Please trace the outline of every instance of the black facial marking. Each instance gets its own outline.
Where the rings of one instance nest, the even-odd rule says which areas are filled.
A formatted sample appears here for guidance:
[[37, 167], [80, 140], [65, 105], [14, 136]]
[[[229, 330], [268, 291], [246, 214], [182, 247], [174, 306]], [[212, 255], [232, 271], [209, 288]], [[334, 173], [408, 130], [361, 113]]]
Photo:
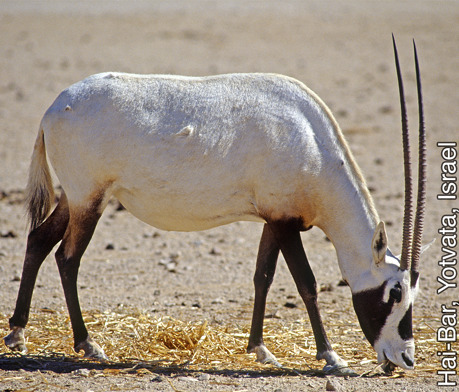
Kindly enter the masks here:
[[391, 312], [395, 300], [391, 299], [386, 304], [383, 300], [386, 283], [377, 288], [361, 292], [353, 295], [353, 304], [362, 329], [366, 337], [372, 346], [373, 346], [379, 336], [388, 316]]
[[397, 283], [390, 291], [390, 296], [394, 301], [398, 303], [401, 302], [402, 296], [402, 289], [400, 283]]
[[412, 360], [407, 357], [403, 352], [402, 354], [401, 354], [404, 361], [408, 366], [412, 367], [414, 364]]
[[412, 327], [412, 306], [411, 304], [404, 316], [400, 322], [398, 327], [398, 331], [400, 336], [403, 340], [408, 340], [412, 338], [413, 338]]

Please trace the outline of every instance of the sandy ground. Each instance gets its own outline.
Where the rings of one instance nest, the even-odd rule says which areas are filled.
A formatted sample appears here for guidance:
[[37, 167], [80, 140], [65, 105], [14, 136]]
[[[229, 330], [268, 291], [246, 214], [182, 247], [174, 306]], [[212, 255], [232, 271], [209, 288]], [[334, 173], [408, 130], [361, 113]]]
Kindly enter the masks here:
[[[421, 61], [428, 133], [428, 192], [425, 240], [438, 239], [422, 260], [421, 287], [414, 316], [431, 320], [433, 340], [440, 316], [440, 306], [458, 298], [458, 288], [437, 294], [441, 252], [440, 219], [459, 203], [436, 200], [441, 184], [441, 159], [437, 141], [458, 142], [459, 8], [454, 1], [310, 1], [256, 2], [231, 0], [223, 2], [199, 1], [80, 2], [76, 5], [57, 1], [0, 1], [0, 191], [0, 332], [5, 336], [18, 288], [26, 235], [22, 192], [35, 136], [42, 114], [63, 88], [91, 74], [104, 71], [198, 75], [234, 72], [274, 72], [290, 75], [306, 83], [323, 98], [335, 114], [366, 177], [381, 217], [387, 222], [393, 253], [399, 253], [402, 209], [402, 174], [398, 100], [391, 44], [391, 32], [397, 37], [405, 79], [409, 113], [413, 128], [417, 127], [416, 99], [411, 41], [415, 37]], [[205, 319], [218, 324], [232, 323], [234, 319], [249, 321], [253, 295], [252, 278], [261, 224], [239, 223], [200, 233], [165, 233], [145, 225], [124, 211], [118, 212], [110, 204], [101, 221], [80, 269], [79, 285], [82, 308], [104, 310], [125, 306], [158, 315], [169, 315], [179, 319], [197, 321]], [[185, 370], [155, 378], [150, 375], [131, 377], [127, 375], [99, 378], [80, 377], [70, 372], [20, 369], [4, 360], [0, 368], [0, 390], [88, 390], [275, 391], [326, 390], [326, 379], [258, 371], [213, 374], [190, 381]], [[346, 287], [336, 287], [340, 277], [333, 247], [317, 228], [302, 236], [318, 283], [335, 287], [319, 295], [325, 321], [346, 317], [356, 324], [355, 315], [339, 312], [350, 305], [350, 293]], [[424, 391], [437, 390], [437, 374], [418, 371], [415, 377], [333, 379], [339, 390]], [[268, 304], [268, 313], [277, 313], [288, 322], [305, 316], [303, 307], [284, 263], [280, 263]], [[39, 274], [31, 311], [45, 307], [64, 312], [65, 306], [55, 263], [51, 255]], [[176, 272], [170, 272], [160, 262], [178, 252]], [[299, 306], [289, 310], [282, 305], [292, 301]], [[438, 357], [430, 359], [441, 369]], [[333, 343], [339, 342], [339, 336], [331, 336]]]

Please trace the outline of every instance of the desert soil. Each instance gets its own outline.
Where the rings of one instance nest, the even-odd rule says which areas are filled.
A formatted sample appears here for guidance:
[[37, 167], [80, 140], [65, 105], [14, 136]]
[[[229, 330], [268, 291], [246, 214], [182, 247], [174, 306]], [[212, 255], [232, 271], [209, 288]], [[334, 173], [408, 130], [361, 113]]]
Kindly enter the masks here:
[[[437, 141], [458, 142], [459, 74], [459, 7], [455, 1], [268, 1], [258, 2], [231, 0], [223, 2], [199, 1], [77, 2], [4, 0], [0, 4], [0, 198], [0, 333], [6, 336], [17, 293], [27, 232], [22, 202], [29, 161], [41, 116], [63, 88], [91, 74], [106, 71], [200, 75], [236, 72], [276, 72], [298, 78], [319, 94], [334, 112], [368, 183], [380, 215], [386, 222], [393, 251], [399, 254], [402, 210], [402, 176], [398, 94], [393, 63], [391, 32], [397, 37], [403, 70], [411, 125], [417, 127], [416, 97], [411, 39], [416, 38], [421, 63], [426, 113], [428, 153], [428, 193], [424, 240], [438, 239], [422, 258], [421, 288], [415, 309], [415, 319], [430, 320], [432, 341], [439, 324], [440, 306], [458, 298], [458, 288], [437, 294], [441, 249], [440, 218], [459, 205], [454, 201], [437, 201], [441, 183], [441, 157]], [[124, 211], [117, 211], [115, 202], [107, 208], [81, 265], [79, 281], [81, 305], [84, 310], [138, 309], [149, 314], [218, 325], [249, 322], [253, 295], [252, 278], [261, 224], [238, 223], [199, 233], [163, 232], [143, 224]], [[282, 373], [258, 367], [234, 372], [229, 371], [188, 373], [186, 366], [172, 371], [158, 367], [154, 373], [122, 373], [101, 377], [88, 377], [86, 361], [67, 366], [52, 359], [45, 365], [31, 366], [32, 360], [3, 357], [0, 366], [0, 391], [52, 390], [99, 391], [115, 390], [204, 391], [277, 391], [324, 390], [330, 380], [337, 390], [420, 391], [440, 390], [436, 371], [416, 370], [391, 379], [380, 374], [357, 378], [320, 377], [306, 373]], [[355, 314], [341, 311], [352, 307], [349, 289], [338, 285], [340, 277], [334, 249], [319, 229], [312, 229], [302, 237], [319, 284], [330, 288], [319, 294], [326, 324], [342, 319], [357, 324]], [[307, 316], [284, 262], [280, 262], [268, 303], [268, 312], [288, 323]], [[66, 313], [57, 269], [51, 255], [41, 269], [34, 294], [31, 317], [43, 308]], [[377, 364], [374, 352], [369, 347], [370, 363], [361, 372], [369, 370]], [[440, 371], [439, 358], [434, 356], [426, 360]], [[329, 334], [338, 352], [341, 336]], [[163, 262], [172, 256], [177, 263], [171, 270]], [[316, 362], [313, 366], [319, 370], [324, 363]], [[2, 345], [0, 354], [8, 351]]]

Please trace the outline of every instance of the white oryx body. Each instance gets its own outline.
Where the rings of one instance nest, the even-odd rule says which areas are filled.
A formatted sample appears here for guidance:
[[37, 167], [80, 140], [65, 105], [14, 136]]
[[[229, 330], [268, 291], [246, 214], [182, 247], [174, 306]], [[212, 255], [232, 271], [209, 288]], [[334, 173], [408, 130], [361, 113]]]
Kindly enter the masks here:
[[72, 86], [60, 95], [46, 113], [42, 122], [47, 153], [70, 202], [81, 203], [98, 189], [109, 186], [113, 194], [138, 218], [161, 229], [187, 231], [201, 230], [240, 220], [263, 221], [267, 216], [274, 219], [301, 216], [307, 225], [318, 225], [324, 213], [333, 203], [323, 197], [329, 193], [330, 200], [335, 192], [351, 192], [352, 185], [360, 193], [359, 184], [354, 184], [353, 169], [347, 162], [347, 151], [336, 123], [321, 101], [301, 83], [283, 76], [255, 74], [237, 74], [203, 78], [167, 76], [148, 76], [107, 73], [92, 76]]
[[[301, 216], [305, 227], [318, 226], [335, 242], [362, 244], [362, 250], [343, 245], [340, 259], [347, 272], [344, 277], [351, 283], [355, 280], [360, 290], [376, 286], [370, 275], [363, 281], [356, 279], [359, 269], [368, 271], [371, 260], [370, 244], [378, 219], [372, 200], [339, 128], [331, 113], [322, 101], [302, 83], [282, 75], [250, 74], [234, 74], [200, 78], [160, 75], [137, 75], [117, 73], [105, 73], [92, 76], [63, 91], [46, 113], [42, 121], [47, 154], [70, 203], [76, 205], [87, 203], [89, 198], [98, 197], [101, 189], [106, 196], [114, 195], [134, 215], [144, 222], [164, 230], [187, 231], [202, 230], [241, 220], [262, 222]], [[360, 259], [364, 265], [354, 265]]]
[[[198, 78], [161, 75], [144, 76], [119, 73], [105, 73], [92, 76], [65, 89], [47, 111], [42, 120], [32, 159], [27, 192], [31, 227], [15, 313], [10, 320], [11, 333], [4, 340], [12, 350], [25, 351], [24, 330], [27, 323], [34, 283], [41, 263], [57, 242], [62, 241], [56, 256], [72, 324], [76, 351], [83, 349], [88, 357], [105, 358], [104, 352], [89, 336], [81, 316], [76, 283], [80, 260], [110, 196], [115, 196], [130, 212], [143, 221], [161, 229], [183, 231], [202, 230], [241, 220], [264, 222], [255, 275], [255, 302], [248, 351], [256, 353], [259, 361], [279, 364], [264, 345], [262, 335], [266, 296], [274, 275], [278, 254], [282, 252], [309, 313], [318, 351], [317, 358], [326, 360], [328, 369], [345, 371], [347, 365], [333, 350], [324, 330], [318, 309], [316, 283], [301, 242], [300, 232], [316, 226], [322, 229], [334, 244], [343, 277], [349, 284], [353, 295], [354, 306], [364, 333], [377, 352], [379, 361], [411, 369], [414, 364], [414, 343], [411, 326], [411, 309], [418, 280], [388, 250], [384, 224], [380, 222], [367, 187], [338, 126], [330, 111], [321, 100], [302, 83], [284, 76], [269, 74], [235, 74]], [[48, 217], [53, 191], [46, 154], [62, 186], [63, 193], [53, 213]]]

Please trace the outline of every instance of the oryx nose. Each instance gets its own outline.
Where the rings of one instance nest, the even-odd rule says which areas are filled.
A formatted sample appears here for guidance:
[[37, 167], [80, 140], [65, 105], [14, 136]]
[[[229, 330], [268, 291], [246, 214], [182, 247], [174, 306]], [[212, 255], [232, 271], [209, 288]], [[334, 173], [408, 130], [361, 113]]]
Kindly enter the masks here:
[[401, 354], [402, 358], [407, 366], [407, 367], [411, 367], [410, 368], [414, 366], [414, 359], [411, 358], [404, 353]]

